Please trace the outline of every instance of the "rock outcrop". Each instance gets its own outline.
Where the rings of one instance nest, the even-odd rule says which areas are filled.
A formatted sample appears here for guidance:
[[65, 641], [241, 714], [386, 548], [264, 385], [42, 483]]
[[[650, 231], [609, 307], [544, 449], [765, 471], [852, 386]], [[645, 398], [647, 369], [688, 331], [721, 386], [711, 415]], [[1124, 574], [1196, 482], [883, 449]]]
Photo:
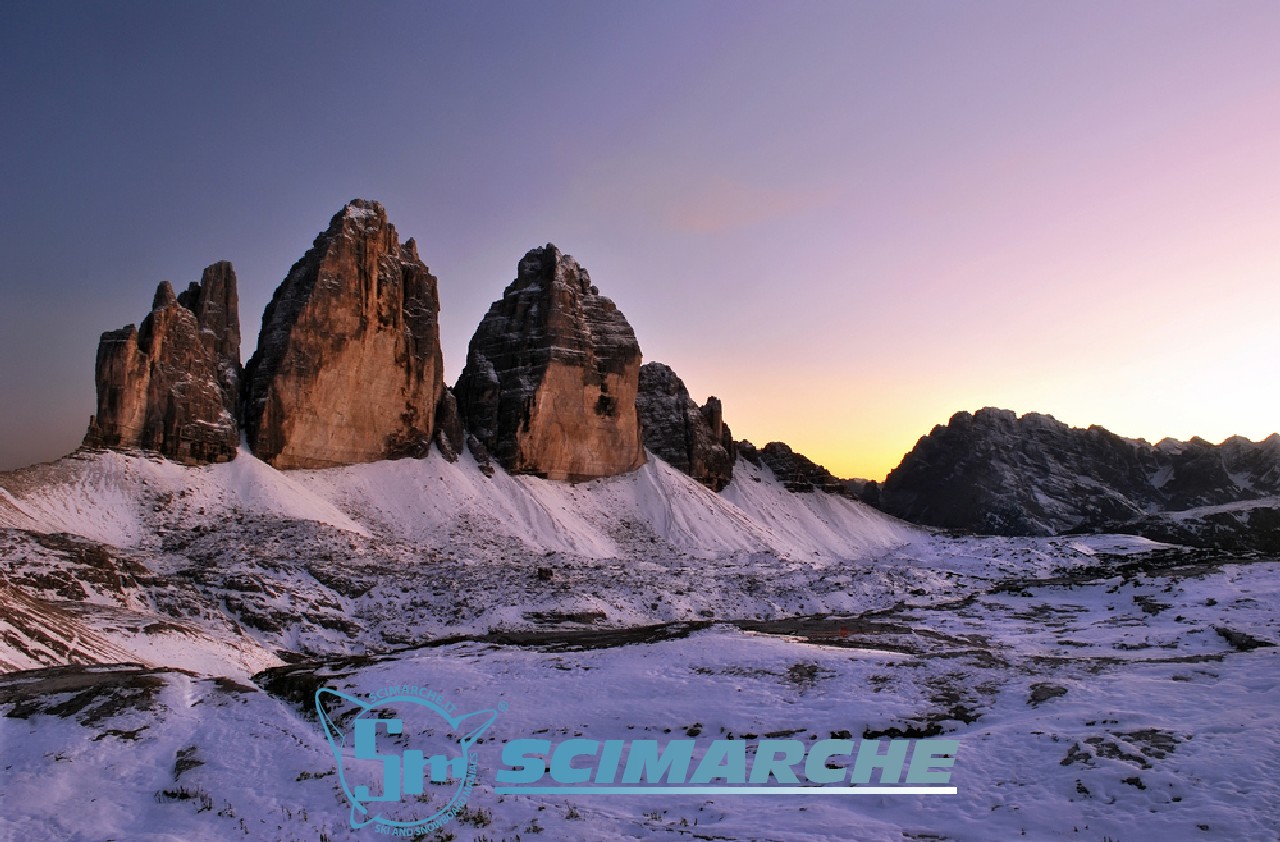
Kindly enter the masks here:
[[748, 441], [738, 442], [738, 455], [757, 465], [768, 466], [779, 481], [790, 491], [803, 493], [818, 490], [850, 497], [857, 497], [845, 481], [837, 478], [824, 467], [814, 462], [782, 442], [771, 442], [758, 449]]
[[662, 459], [715, 491], [720, 491], [731, 482], [736, 454], [736, 446], [728, 426], [723, 422], [721, 402], [716, 397], [709, 397], [705, 405], [699, 406], [691, 397], [684, 383], [669, 366], [651, 361], [640, 368], [638, 393], [636, 403], [646, 448]]
[[1253, 550], [1272, 555], [1280, 553], [1280, 499], [1272, 498], [1268, 500], [1248, 501], [1228, 505], [1146, 515], [1133, 521], [1107, 526], [1106, 531], [1139, 535], [1155, 541], [1236, 552]]
[[207, 267], [200, 282], [194, 283], [179, 297], [167, 281], [158, 285], [151, 311], [137, 328], [133, 325], [101, 335], [96, 361], [97, 412], [91, 419], [84, 446], [149, 450], [189, 465], [233, 460], [239, 445], [238, 405], [241, 370], [238, 304], [235, 273], [229, 263], [221, 262]]
[[224, 404], [238, 420], [241, 395], [243, 369], [241, 363], [241, 330], [236, 276], [230, 261], [220, 261], [205, 268], [200, 282], [190, 284], [186, 290], [178, 295], [178, 302], [195, 315], [200, 328], [201, 341], [218, 368], [218, 383], [223, 395]]
[[445, 388], [438, 405], [435, 424], [435, 441], [438, 449], [448, 461], [455, 463], [464, 450], [466, 434], [458, 408], [456, 399], [451, 389]]
[[1020, 418], [1010, 411], [986, 408], [973, 414], [962, 411], [924, 437], [886, 479], [881, 490], [881, 507], [887, 512], [917, 523], [989, 534], [1038, 535], [1117, 529], [1128, 523], [1149, 522], [1152, 514], [1224, 505], [1280, 495], [1280, 434], [1256, 443], [1237, 437], [1216, 446], [1203, 440], [1150, 442], [1122, 438], [1100, 427], [1071, 428], [1049, 416], [1031, 413]]
[[509, 472], [532, 474], [559, 480], [579, 481], [625, 473], [643, 465], [645, 456], [636, 407], [641, 352], [629, 323], [609, 298], [601, 296], [586, 272], [575, 260], [550, 244], [527, 253], [519, 264], [517, 277], [488, 311], [470, 342], [466, 364], [455, 389], [460, 416], [480, 448]]
[[246, 369], [245, 426], [253, 453], [277, 468], [319, 468], [426, 454], [433, 437], [437, 409], [443, 389], [437, 281], [420, 258], [412, 239], [402, 244], [381, 203], [355, 199], [337, 213], [306, 255], [293, 266], [265, 311], [257, 350]]

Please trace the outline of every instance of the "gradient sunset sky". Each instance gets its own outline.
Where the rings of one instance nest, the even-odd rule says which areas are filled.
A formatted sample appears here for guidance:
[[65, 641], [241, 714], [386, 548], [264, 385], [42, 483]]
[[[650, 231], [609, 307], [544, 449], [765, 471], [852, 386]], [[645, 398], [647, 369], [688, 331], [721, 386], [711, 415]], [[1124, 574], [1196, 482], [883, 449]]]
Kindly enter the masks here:
[[93, 363], [99, 333], [143, 318], [158, 280], [186, 285], [211, 261], [231, 259], [239, 276], [247, 360], [270, 293], [346, 199], [378, 198], [439, 279], [447, 383], [457, 378], [472, 331], [528, 249], [551, 241], [578, 258], [632, 322], [646, 358], [671, 364], [699, 400], [718, 394], [737, 438], [785, 441], [843, 476], [883, 477], [920, 436], [955, 412], [993, 405], [1141, 438], [1261, 436], [1280, 430], [1280, 2], [474, 2], [68, 3], [6, 2], [0, 19], [0, 469], [58, 457], [77, 446], [94, 406]]

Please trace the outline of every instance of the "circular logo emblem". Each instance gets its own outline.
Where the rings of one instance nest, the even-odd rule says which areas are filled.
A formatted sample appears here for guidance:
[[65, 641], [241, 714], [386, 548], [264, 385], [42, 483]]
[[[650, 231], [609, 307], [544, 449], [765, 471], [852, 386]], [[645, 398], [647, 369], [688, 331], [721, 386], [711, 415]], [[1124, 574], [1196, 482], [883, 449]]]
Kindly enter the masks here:
[[369, 701], [328, 688], [316, 690], [315, 706], [337, 764], [339, 780], [351, 807], [350, 824], [354, 830], [373, 824], [400, 829], [399, 835], [426, 833], [444, 825], [461, 810], [476, 781], [477, 769], [471, 748], [497, 718], [498, 710], [488, 709], [461, 714], [437, 692], [419, 686], [395, 686], [380, 691]]

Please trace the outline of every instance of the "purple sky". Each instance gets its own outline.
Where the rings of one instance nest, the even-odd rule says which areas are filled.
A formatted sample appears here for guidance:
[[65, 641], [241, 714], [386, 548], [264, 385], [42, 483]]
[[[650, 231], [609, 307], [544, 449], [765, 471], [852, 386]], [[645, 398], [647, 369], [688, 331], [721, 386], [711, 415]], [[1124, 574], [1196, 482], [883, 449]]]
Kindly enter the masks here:
[[1275, 366], [1280, 357], [1280, 3], [1144, 3], [659, 3], [7, 3], [0, 12], [0, 396], [0, 468], [54, 458], [76, 447], [94, 405], [92, 371], [98, 333], [142, 319], [159, 279], [185, 284], [215, 259], [231, 259], [240, 278], [247, 359], [269, 294], [344, 200], [376, 197], [440, 279], [447, 381], [457, 377], [470, 334], [527, 249], [550, 241], [576, 256], [631, 320], [647, 359], [670, 363], [700, 399], [717, 393], [738, 437], [786, 441], [841, 474], [881, 477], [922, 434], [957, 410], [997, 405], [1145, 438], [1263, 436], [1280, 428]]

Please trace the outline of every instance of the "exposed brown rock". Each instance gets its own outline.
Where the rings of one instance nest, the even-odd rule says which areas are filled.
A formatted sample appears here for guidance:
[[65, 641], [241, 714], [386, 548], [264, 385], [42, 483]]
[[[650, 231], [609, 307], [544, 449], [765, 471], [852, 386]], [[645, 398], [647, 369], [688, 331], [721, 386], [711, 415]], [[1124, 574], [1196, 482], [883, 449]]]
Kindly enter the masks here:
[[246, 370], [245, 426], [253, 453], [278, 468], [322, 468], [390, 458], [425, 455], [432, 440], [436, 411], [443, 387], [438, 324], [439, 303], [436, 280], [419, 257], [413, 239], [401, 244], [380, 203], [356, 199], [337, 213], [306, 255], [293, 266], [265, 311], [258, 347]]
[[88, 447], [135, 448], [157, 452], [175, 460], [194, 464], [225, 461], [234, 458], [240, 441], [237, 408], [240, 376], [238, 311], [235, 273], [228, 262], [207, 267], [202, 280], [177, 297], [168, 281], [159, 284], [150, 313], [137, 329], [133, 325], [101, 335], [95, 369], [98, 405], [83, 443]]
[[242, 367], [240, 360], [241, 335], [236, 277], [230, 261], [220, 261], [205, 268], [200, 282], [190, 284], [187, 290], [177, 296], [179, 303], [196, 315], [200, 330], [201, 341], [218, 366], [218, 381], [224, 397], [224, 404], [237, 417], [240, 398]]
[[737, 449], [728, 427], [723, 421], [721, 402], [712, 396], [702, 408], [692, 400], [684, 383], [669, 366], [651, 361], [641, 367], [637, 403], [646, 448], [673, 466], [716, 491], [720, 491], [731, 481]]
[[535, 474], [553, 479], [577, 481], [614, 475], [636, 469], [646, 461], [635, 403], [642, 354], [630, 325], [611, 300], [598, 294], [585, 269], [551, 244], [528, 252], [519, 264], [518, 275], [484, 317], [470, 343], [467, 362], [455, 390], [464, 424], [480, 446], [509, 472]]

